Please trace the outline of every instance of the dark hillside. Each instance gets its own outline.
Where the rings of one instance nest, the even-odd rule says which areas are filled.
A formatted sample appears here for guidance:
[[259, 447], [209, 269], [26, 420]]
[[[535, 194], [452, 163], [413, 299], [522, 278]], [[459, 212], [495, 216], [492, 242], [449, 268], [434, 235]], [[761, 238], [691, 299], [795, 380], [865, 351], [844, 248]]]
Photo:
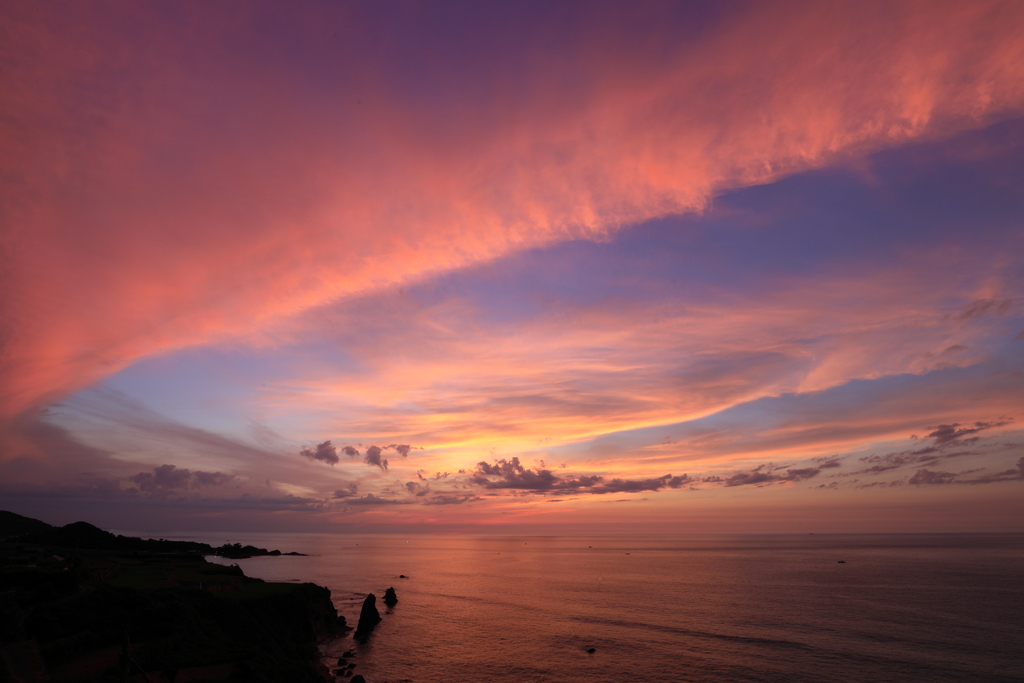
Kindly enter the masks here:
[[[82, 521], [58, 528], [11, 515], [18, 528], [33, 527], [33, 532], [0, 543], [0, 681], [76, 681], [83, 682], [203, 680], [238, 681], [324, 681], [327, 671], [320, 663], [317, 642], [347, 630], [344, 618], [337, 615], [328, 589], [312, 584], [276, 584], [246, 577], [240, 568], [209, 563], [201, 556], [212, 549], [204, 544], [119, 537]], [[122, 652], [131, 653], [127, 678]]]
[[42, 521], [27, 517], [22, 516], [8, 511], [0, 511], [0, 539], [12, 537], [30, 533], [40, 533], [55, 528], [50, 525]]
[[9, 515], [11, 519], [11, 534], [0, 533], [0, 538], [10, 542], [44, 547], [86, 551], [90, 550], [129, 553], [216, 555], [233, 559], [241, 559], [257, 556], [302, 555], [294, 552], [284, 553], [280, 551], [237, 544], [225, 544], [219, 547], [213, 547], [205, 543], [159, 539], [144, 539], [113, 534], [81, 520], [61, 527], [55, 527], [33, 519], [1, 511], [0, 515]]

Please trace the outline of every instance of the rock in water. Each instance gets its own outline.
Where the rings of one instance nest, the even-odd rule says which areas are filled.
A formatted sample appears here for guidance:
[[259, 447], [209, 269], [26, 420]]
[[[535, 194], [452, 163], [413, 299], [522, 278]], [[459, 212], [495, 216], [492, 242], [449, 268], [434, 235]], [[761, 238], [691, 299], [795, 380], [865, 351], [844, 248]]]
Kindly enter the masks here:
[[398, 600], [395, 591], [394, 587], [389, 587], [386, 591], [385, 595], [383, 599], [384, 603], [390, 607], [396, 604]]
[[366, 597], [362, 606], [355, 635], [357, 637], [364, 637], [370, 633], [373, 629], [381, 620], [380, 615], [376, 607], [376, 598], [374, 594], [370, 593]]
[[357, 674], [357, 675], [353, 676], [351, 680], [351, 683], [366, 683], [365, 680], [363, 676]]

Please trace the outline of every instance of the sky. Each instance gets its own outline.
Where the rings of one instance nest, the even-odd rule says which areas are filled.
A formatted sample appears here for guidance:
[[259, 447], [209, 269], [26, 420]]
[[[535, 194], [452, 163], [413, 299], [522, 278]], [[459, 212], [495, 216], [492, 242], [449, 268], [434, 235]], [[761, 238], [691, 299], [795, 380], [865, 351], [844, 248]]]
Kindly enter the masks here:
[[0, 507], [60, 525], [81, 519], [118, 530], [494, 533], [769, 533], [1024, 532], [1024, 5], [1016, 2], [295, 2], [13, 2], [0, 10]]

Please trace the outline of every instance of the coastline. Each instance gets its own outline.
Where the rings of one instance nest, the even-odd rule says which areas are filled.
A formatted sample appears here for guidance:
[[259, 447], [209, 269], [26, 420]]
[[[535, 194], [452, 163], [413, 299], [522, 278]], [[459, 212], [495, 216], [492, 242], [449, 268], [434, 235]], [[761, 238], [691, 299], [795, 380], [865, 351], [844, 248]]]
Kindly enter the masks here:
[[[329, 681], [334, 679], [321, 660], [321, 645], [351, 630], [332, 604], [330, 589], [311, 583], [277, 583], [249, 577], [237, 566], [209, 562], [203, 554], [211, 546], [185, 541], [147, 540], [110, 534], [82, 521], [60, 528], [4, 512], [0, 523], [0, 681], [94, 681], [125, 680], [176, 683], [189, 680]], [[249, 557], [289, 554], [239, 546], [234, 555]]]

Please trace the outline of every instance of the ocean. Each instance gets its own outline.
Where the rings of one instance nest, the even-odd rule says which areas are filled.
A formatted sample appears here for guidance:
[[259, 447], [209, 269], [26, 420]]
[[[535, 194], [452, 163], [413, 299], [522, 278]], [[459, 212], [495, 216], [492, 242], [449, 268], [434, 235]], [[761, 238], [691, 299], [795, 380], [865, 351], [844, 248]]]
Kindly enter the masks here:
[[[376, 593], [383, 620], [364, 645], [347, 638], [325, 645], [325, 661], [352, 649], [356, 670], [370, 683], [544, 682], [567, 683], [629, 681], [638, 683], [767, 681], [1024, 682], [1024, 534], [586, 537], [276, 534], [174, 535], [218, 545], [227, 541], [308, 553], [309, 557], [263, 557], [237, 561], [248, 575], [275, 581], [311, 581], [331, 588], [336, 607], [354, 627], [365, 594]], [[385, 588], [394, 586], [400, 602], [389, 610], [381, 602]]]

